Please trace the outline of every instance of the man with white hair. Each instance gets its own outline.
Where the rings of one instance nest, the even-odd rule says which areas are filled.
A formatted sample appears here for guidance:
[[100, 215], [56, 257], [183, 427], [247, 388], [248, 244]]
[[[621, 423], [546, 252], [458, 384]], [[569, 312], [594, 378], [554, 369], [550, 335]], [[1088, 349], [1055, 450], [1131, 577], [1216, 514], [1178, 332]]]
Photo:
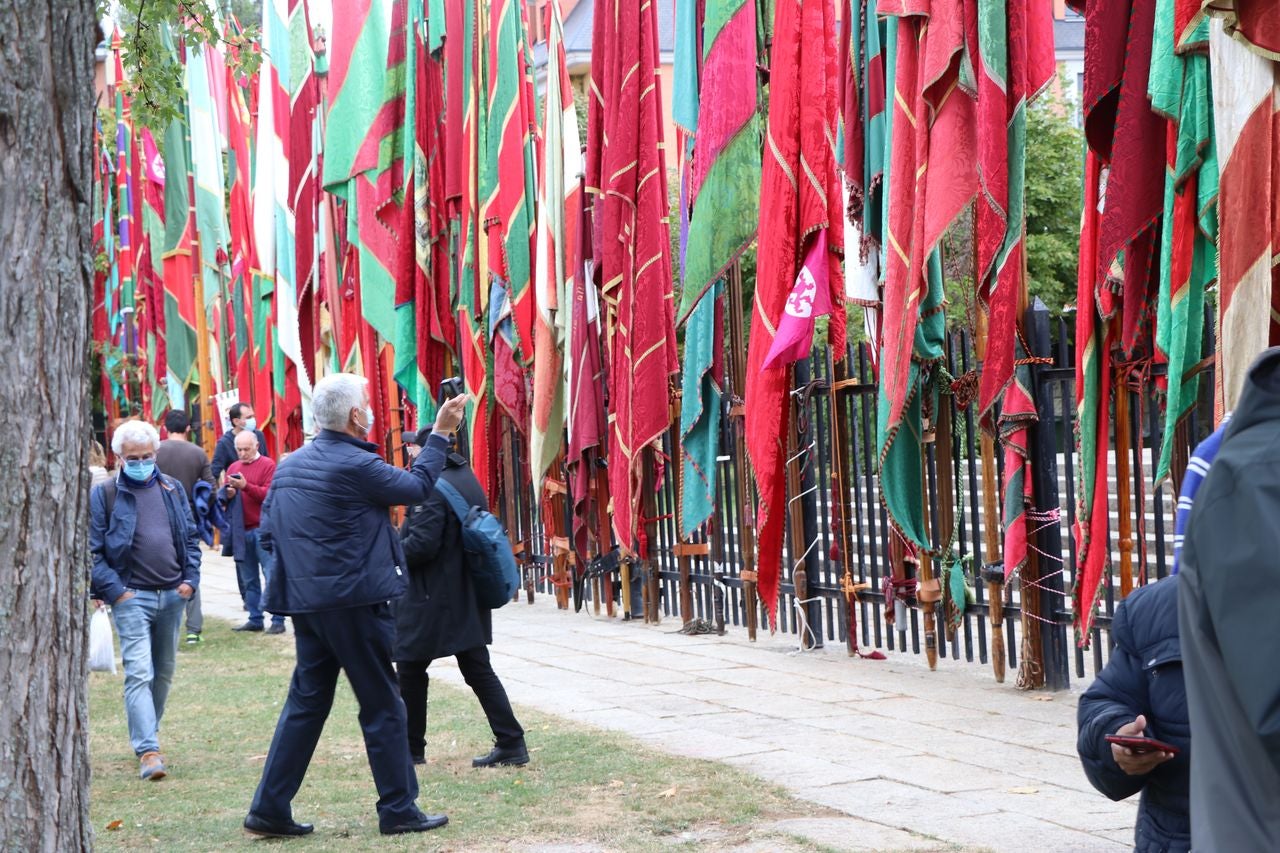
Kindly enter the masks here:
[[389, 602], [403, 595], [407, 587], [406, 561], [388, 512], [392, 506], [423, 503], [431, 494], [448, 452], [448, 435], [460, 424], [467, 400], [465, 394], [442, 405], [431, 436], [409, 472], [383, 462], [368, 439], [374, 427], [366, 380], [350, 374], [334, 374], [316, 383], [311, 404], [319, 432], [314, 441], [279, 463], [264, 505], [258, 542], [275, 557], [266, 590], [265, 610], [294, 617], [296, 667], [244, 828], [254, 836], [292, 837], [310, 834], [314, 827], [293, 820], [291, 807], [332, 706], [338, 674], [344, 671], [360, 706], [359, 718], [376, 787], [380, 831], [389, 835], [430, 830], [447, 824], [447, 816], [423, 814], [416, 804], [419, 784], [407, 749], [406, 709], [400, 697], [392, 661], [395, 626]]
[[198, 533], [183, 484], [157, 471], [155, 459], [160, 443], [158, 432], [148, 423], [133, 420], [122, 423], [113, 434], [112, 449], [122, 463], [117, 477], [94, 487], [90, 497], [90, 546], [93, 560], [92, 583], [94, 596], [112, 605], [114, 620], [120, 638], [125, 677], [124, 695], [130, 740], [140, 763], [140, 779], [156, 781], [168, 775], [158, 741], [158, 731], [174, 672], [179, 635], [186, 604], [199, 586], [201, 558]]

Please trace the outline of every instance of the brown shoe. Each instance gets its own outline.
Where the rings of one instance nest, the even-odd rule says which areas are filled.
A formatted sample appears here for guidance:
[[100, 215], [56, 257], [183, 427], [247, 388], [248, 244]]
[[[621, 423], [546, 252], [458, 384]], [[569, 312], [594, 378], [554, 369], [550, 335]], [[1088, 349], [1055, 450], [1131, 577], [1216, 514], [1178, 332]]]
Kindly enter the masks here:
[[140, 758], [140, 778], [144, 780], [157, 781], [164, 778], [167, 774], [163, 759], [160, 753], [152, 751], [144, 753]]

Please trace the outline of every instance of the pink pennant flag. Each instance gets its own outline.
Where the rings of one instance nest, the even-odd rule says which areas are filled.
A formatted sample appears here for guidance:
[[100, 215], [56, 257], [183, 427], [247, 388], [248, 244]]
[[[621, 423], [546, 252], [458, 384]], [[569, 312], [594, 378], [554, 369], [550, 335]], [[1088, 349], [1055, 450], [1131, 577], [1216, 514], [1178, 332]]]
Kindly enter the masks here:
[[775, 366], [785, 366], [808, 356], [812, 346], [816, 318], [830, 314], [832, 309], [829, 282], [826, 228], [819, 230], [810, 247], [792, 290], [789, 295], [771, 346], [761, 367], [762, 371]]

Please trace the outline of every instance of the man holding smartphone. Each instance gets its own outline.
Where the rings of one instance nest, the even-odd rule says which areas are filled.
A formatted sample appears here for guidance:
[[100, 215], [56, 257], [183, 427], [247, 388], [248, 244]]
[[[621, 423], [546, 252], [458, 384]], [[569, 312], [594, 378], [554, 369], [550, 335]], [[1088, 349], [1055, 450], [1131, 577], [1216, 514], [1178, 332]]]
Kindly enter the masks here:
[[1115, 644], [1110, 660], [1078, 702], [1078, 752], [1088, 780], [1102, 793], [1116, 801], [1142, 794], [1135, 829], [1136, 851], [1190, 851], [1190, 726], [1179, 639], [1177, 574], [1135, 590], [1117, 609], [1110, 630]]

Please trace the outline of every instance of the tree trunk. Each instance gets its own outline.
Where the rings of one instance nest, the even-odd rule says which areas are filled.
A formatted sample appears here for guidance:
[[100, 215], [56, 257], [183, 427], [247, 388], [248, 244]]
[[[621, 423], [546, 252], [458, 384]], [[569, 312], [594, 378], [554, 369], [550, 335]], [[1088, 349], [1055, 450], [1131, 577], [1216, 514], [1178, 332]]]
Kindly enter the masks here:
[[90, 216], [92, 169], [94, 10], [92, 0], [0, 0], [0, 354], [0, 408], [8, 426], [0, 447], [0, 467], [6, 481], [0, 497], [0, 703], [0, 850], [49, 851], [88, 850], [93, 842], [89, 820], [86, 677], [88, 559], [87, 546], [89, 391], [86, 377], [92, 266]]

